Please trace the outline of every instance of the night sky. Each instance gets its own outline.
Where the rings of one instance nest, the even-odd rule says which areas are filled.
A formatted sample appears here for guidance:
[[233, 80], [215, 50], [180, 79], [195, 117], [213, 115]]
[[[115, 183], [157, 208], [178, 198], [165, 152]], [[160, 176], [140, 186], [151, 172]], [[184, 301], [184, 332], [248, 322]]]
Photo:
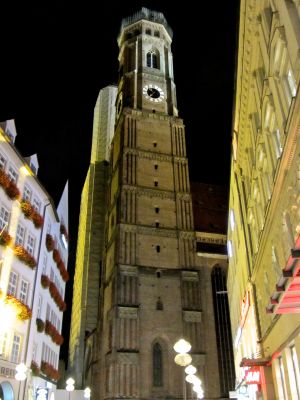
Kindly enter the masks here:
[[[231, 125], [234, 87], [235, 54], [238, 24], [238, 0], [199, 2], [197, 12], [193, 1], [182, 2], [178, 5], [161, 1], [87, 1], [76, 4], [72, 1], [53, 0], [48, 2], [23, 2], [22, 6], [7, 1], [6, 10], [1, 9], [2, 20], [0, 121], [15, 119], [18, 134], [16, 144], [22, 155], [27, 156], [37, 152], [40, 165], [39, 178], [57, 204], [67, 179], [69, 183], [70, 256], [69, 271], [73, 272], [80, 198], [80, 194], [89, 164], [94, 106], [100, 89], [108, 84], [117, 83], [118, 63], [118, 52], [117, 39], [122, 18], [129, 16], [144, 7], [163, 12], [174, 33], [172, 46], [179, 115], [184, 121], [186, 128], [186, 138], [191, 181], [229, 185]], [[66, 312], [64, 331], [70, 318]], [[72, 280], [67, 286], [69, 297]]]

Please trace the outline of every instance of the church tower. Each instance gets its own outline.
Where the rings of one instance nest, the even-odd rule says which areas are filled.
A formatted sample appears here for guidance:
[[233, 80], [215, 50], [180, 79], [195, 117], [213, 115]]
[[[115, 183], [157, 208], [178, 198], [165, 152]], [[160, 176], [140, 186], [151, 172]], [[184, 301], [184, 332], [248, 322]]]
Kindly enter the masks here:
[[172, 32], [162, 13], [143, 8], [140, 12], [123, 20], [119, 37], [119, 80], [116, 104], [116, 118], [115, 133], [112, 143], [108, 184], [108, 204], [106, 220], [106, 254], [101, 285], [100, 337], [99, 374], [97, 380], [102, 399], [182, 397], [182, 371], [174, 362], [173, 344], [182, 336], [191, 342], [193, 363], [202, 374], [203, 368], [203, 355], [201, 345], [201, 304], [200, 275], [195, 260], [195, 237], [186, 152], [184, 123], [178, 116], [171, 47]]

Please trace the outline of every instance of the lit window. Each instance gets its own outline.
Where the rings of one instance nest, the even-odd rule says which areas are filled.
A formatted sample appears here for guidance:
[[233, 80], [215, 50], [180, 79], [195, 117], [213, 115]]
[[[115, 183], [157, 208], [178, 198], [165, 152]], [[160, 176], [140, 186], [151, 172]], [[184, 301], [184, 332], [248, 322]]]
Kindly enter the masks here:
[[6, 161], [6, 160], [0, 153], [0, 169], [5, 169]]
[[33, 202], [32, 204], [35, 210], [38, 212], [40, 211], [40, 207], [41, 203], [36, 197], [33, 198]]
[[295, 389], [295, 391], [297, 394], [298, 400], [300, 397], [300, 377], [299, 364], [296, 350], [295, 345], [291, 345], [293, 346], [290, 346], [290, 353], [292, 364], [292, 372]]
[[42, 307], [43, 299], [41, 295], [39, 295], [38, 304], [37, 313], [37, 317], [39, 318], [41, 317], [41, 313]]
[[1, 333], [0, 338], [0, 357], [5, 357], [7, 349], [7, 339], [8, 341], [7, 333]]
[[8, 175], [12, 182], [13, 181], [15, 183], [17, 182], [18, 176], [17, 172], [10, 166], [8, 171]]
[[14, 363], [18, 363], [19, 361], [20, 345], [21, 341], [21, 337], [18, 335], [14, 335], [12, 347], [11, 353], [11, 357], [10, 361]]
[[29, 285], [27, 281], [23, 280], [22, 279], [21, 284], [19, 298], [22, 303], [27, 304], [28, 289]]
[[234, 212], [231, 208], [229, 215], [230, 225], [231, 231], [233, 231], [235, 227], [235, 219]]
[[277, 128], [273, 134], [273, 137], [275, 149], [275, 151], [277, 158], [279, 158], [281, 154], [283, 149], [281, 143], [281, 139], [280, 130], [278, 129]]
[[9, 280], [8, 284], [7, 293], [13, 296], [16, 296], [17, 287], [18, 275], [13, 271], [10, 272]]
[[154, 50], [152, 50], [147, 53], [147, 67], [158, 69], [159, 69], [159, 64], [158, 59], [159, 57]]
[[25, 234], [25, 230], [24, 227], [19, 224], [17, 228], [16, 239], [15, 243], [17, 244], [15, 245], [23, 245], [24, 241]]
[[227, 242], [227, 246], [228, 256], [231, 258], [233, 255], [233, 248], [232, 243], [229, 239]]
[[297, 89], [295, 80], [294, 75], [291, 69], [288, 69], [287, 78], [287, 80], [291, 95], [294, 97], [296, 96]]
[[1, 207], [0, 212], [0, 230], [1, 230], [6, 227], [7, 229], [9, 217], [9, 213], [7, 209], [5, 207]]
[[28, 234], [26, 250], [32, 255], [34, 254], [35, 238], [30, 234]]
[[23, 199], [27, 201], [30, 201], [31, 197], [31, 189], [30, 191], [29, 187], [25, 186], [24, 188]]

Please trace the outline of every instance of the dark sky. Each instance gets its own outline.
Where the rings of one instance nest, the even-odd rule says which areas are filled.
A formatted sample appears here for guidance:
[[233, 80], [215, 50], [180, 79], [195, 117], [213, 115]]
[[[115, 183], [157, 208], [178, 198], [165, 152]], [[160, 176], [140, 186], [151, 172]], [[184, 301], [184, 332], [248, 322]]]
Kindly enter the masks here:
[[67, 178], [69, 182], [71, 251], [69, 270], [73, 270], [79, 208], [80, 194], [89, 163], [94, 105], [100, 88], [112, 83], [117, 83], [118, 57], [117, 37], [122, 19], [144, 7], [163, 12], [174, 33], [172, 46], [179, 115], [185, 121], [187, 146], [191, 180], [227, 185], [229, 181], [230, 148], [238, 6], [239, 0], [199, 2], [197, 11], [194, 1], [179, 2], [153, 1], [83, 1], [76, 3], [72, 1], [54, 0], [46, 2], [23, 2], [22, 6], [10, 2], [2, 12], [1, 26], [2, 30], [0, 121], [15, 118], [18, 134], [16, 145], [24, 156], [37, 152], [40, 165], [39, 178], [54, 200], [58, 202]]

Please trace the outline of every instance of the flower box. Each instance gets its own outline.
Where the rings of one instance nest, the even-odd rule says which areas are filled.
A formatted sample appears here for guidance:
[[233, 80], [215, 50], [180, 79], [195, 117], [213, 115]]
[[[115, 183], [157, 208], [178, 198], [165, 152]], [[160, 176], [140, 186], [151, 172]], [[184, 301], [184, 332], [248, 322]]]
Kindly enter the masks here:
[[47, 234], [46, 237], [46, 247], [48, 251], [49, 252], [54, 250], [55, 243], [53, 237], [49, 234]]
[[68, 233], [66, 228], [62, 223], [60, 226], [60, 233], [65, 236], [66, 241], [69, 241], [69, 238]]
[[44, 331], [45, 327], [45, 322], [39, 318], [36, 319], [37, 331], [41, 333], [42, 332]]
[[37, 263], [35, 259], [23, 246], [18, 245], [14, 247], [14, 253], [18, 259], [33, 269], [36, 267]]
[[8, 233], [7, 231], [3, 231], [1, 235], [0, 236], [0, 245], [5, 246], [9, 246], [12, 240], [12, 238]]
[[14, 181], [11, 180], [7, 174], [3, 169], [0, 169], [0, 184], [7, 195], [10, 199], [14, 200], [20, 197], [20, 192], [17, 186]]
[[45, 275], [41, 275], [41, 284], [43, 288], [48, 288], [50, 285], [50, 281], [49, 277]]
[[32, 314], [32, 312], [30, 308], [12, 295], [6, 295], [4, 302], [5, 303], [15, 307], [16, 309], [16, 315], [18, 320], [24, 321], [31, 318]]
[[32, 360], [31, 363], [30, 368], [33, 376], [39, 376], [40, 372], [40, 369], [38, 365], [35, 361]]
[[29, 201], [22, 199], [20, 203], [21, 209], [25, 217], [31, 220], [36, 228], [41, 228], [44, 222], [44, 220], [42, 216], [38, 213]]

